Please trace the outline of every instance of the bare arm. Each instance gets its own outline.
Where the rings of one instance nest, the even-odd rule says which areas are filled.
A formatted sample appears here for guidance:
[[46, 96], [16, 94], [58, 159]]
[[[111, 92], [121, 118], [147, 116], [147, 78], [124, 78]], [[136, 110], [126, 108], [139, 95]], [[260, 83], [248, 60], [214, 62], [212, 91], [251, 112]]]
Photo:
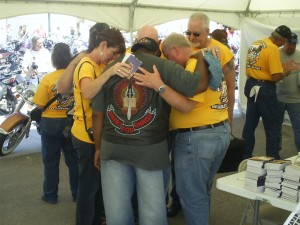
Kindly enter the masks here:
[[121, 77], [126, 78], [130, 76], [131, 72], [131, 68], [132, 66], [126, 63], [121, 63], [119, 62], [114, 65], [108, 69], [94, 80], [93, 80], [89, 78], [83, 78], [80, 82], [81, 92], [85, 99], [92, 99], [102, 88], [105, 83], [106, 83], [108, 79], [114, 75], [117, 75]]
[[[191, 111], [195, 106], [198, 103], [194, 101], [189, 99], [168, 86], [166, 86], [166, 88], [164, 92], [160, 94], [163, 99], [170, 105], [178, 110], [183, 113], [187, 113]], [[151, 73], [144, 69], [140, 67], [139, 70], [144, 74], [136, 73], [134, 74], [134, 78], [136, 79], [135, 83], [139, 85], [147, 87], [152, 89], [156, 91], [158, 91], [159, 87], [163, 86], [165, 84], [164, 83], [161, 79], [160, 75], [155, 65], [153, 67], [154, 73]]]
[[75, 69], [77, 65], [80, 61], [86, 54], [87, 53], [81, 53], [75, 57], [70, 63], [60, 78], [57, 83], [57, 89], [58, 93], [65, 94], [69, 94], [71, 91], [72, 93], [73, 85], [73, 77]]
[[288, 75], [290, 74], [287, 73], [275, 73], [274, 75], [273, 73], [271, 77], [274, 82], [277, 82], [283, 79]]
[[104, 113], [93, 110], [93, 116], [92, 114], [93, 122], [93, 126], [92, 124], [93, 130], [93, 134], [95, 146], [95, 147], [94, 166], [98, 169], [100, 169], [100, 156], [101, 152], [100, 148], [101, 144], [101, 138], [102, 134], [104, 117]]
[[197, 89], [196, 93], [201, 93], [206, 91], [207, 90], [209, 77], [208, 66], [203, 57], [203, 54], [200, 52], [198, 55], [197, 63], [195, 69], [195, 71], [199, 72], [201, 77], [200, 78], [199, 84]]
[[227, 87], [228, 105], [228, 113], [229, 121], [231, 129], [232, 129], [233, 113], [235, 98], [235, 65], [232, 58], [227, 64], [225, 64], [223, 68], [223, 72]]

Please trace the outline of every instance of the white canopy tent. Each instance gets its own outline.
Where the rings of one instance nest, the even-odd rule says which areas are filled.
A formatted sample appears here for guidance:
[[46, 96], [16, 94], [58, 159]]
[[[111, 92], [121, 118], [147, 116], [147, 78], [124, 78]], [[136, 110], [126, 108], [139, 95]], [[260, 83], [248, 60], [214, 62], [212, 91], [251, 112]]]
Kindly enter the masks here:
[[250, 17], [264, 24], [275, 25], [283, 19], [288, 23], [294, 26], [300, 26], [294, 19], [299, 16], [300, 8], [300, 0], [263, 0], [202, 0], [123, 0], [0, 0], [1, 13], [0, 18], [6, 18], [21, 15], [40, 13], [53, 13], [70, 15], [84, 18], [96, 21], [103, 21], [113, 26], [127, 31], [136, 30], [144, 24], [150, 24], [155, 25], [178, 19], [188, 18], [191, 13], [195, 11], [204, 11], [208, 13], [212, 20], [232, 27], [239, 28], [241, 19], [245, 17]]
[[[188, 18], [190, 14], [196, 11], [202, 11], [208, 14], [211, 20], [241, 30], [240, 77], [240, 86], [244, 87], [245, 79], [244, 73], [245, 69], [245, 55], [250, 44], [257, 39], [269, 36], [271, 32], [278, 26], [284, 24], [300, 35], [300, 0], [225, 0], [127, 0], [27, 0], [0, 0], [0, 6], [1, 10], [0, 19], [23, 15], [41, 13], [51, 13], [62, 14], [85, 18], [91, 20], [105, 22], [115, 27], [131, 32], [146, 24], [155, 25], [174, 20]], [[241, 87], [240, 102], [243, 108], [245, 102], [245, 98]]]

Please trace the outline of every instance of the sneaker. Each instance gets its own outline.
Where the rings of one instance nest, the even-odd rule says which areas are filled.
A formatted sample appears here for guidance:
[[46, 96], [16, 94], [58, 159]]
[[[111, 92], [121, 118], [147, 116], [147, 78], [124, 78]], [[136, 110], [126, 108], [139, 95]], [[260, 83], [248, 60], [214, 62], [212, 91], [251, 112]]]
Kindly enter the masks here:
[[42, 196], [41, 199], [45, 202], [49, 203], [50, 204], [57, 204], [57, 200], [54, 200], [48, 199], [44, 196]]

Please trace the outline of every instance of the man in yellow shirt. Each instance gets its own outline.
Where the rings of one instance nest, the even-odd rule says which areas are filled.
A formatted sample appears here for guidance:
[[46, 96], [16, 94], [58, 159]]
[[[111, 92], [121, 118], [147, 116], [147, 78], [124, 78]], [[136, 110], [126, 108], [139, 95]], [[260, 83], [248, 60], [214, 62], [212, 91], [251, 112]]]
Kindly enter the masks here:
[[[220, 59], [225, 80], [227, 88], [227, 95], [226, 99], [228, 108], [228, 117], [231, 128], [232, 126], [233, 111], [235, 99], [235, 71], [234, 56], [228, 47], [218, 41], [208, 37], [209, 33], [209, 29], [210, 21], [209, 17], [205, 14], [201, 12], [196, 12], [191, 15], [188, 22], [188, 27], [186, 32], [185, 30], [185, 34], [192, 46], [195, 51], [198, 50], [210, 47], [218, 47], [218, 51], [220, 52]], [[179, 210], [175, 206], [171, 205], [171, 207], [168, 211], [168, 216], [173, 216], [177, 215]], [[171, 196], [173, 196], [173, 200], [176, 199], [176, 193], [172, 194], [173, 190], [171, 192]]]
[[209, 29], [210, 21], [209, 17], [205, 14], [201, 12], [196, 12], [191, 15], [188, 22], [188, 27], [186, 32], [185, 30], [185, 34], [189, 40], [194, 50], [197, 50], [214, 46], [218, 46], [220, 53], [220, 59], [225, 80], [227, 87], [228, 103], [228, 107], [229, 121], [232, 128], [233, 109], [234, 107], [235, 95], [235, 71], [234, 56], [230, 49], [223, 44], [216, 40], [212, 39], [208, 37], [209, 33]]
[[[172, 107], [170, 118], [170, 125], [172, 136], [172, 143], [174, 154], [174, 163], [176, 178], [176, 189], [178, 193], [184, 213], [187, 225], [194, 225], [199, 224], [204, 225], [208, 225], [211, 189], [212, 180], [219, 168], [224, 157], [230, 141], [230, 127], [228, 121], [227, 90], [226, 82], [222, 81], [217, 91], [212, 90], [209, 86], [206, 91], [191, 98], [186, 98], [186, 102], [182, 103], [187, 110], [182, 112]], [[189, 41], [182, 35], [174, 33], [168, 36], [162, 44], [162, 49], [164, 54], [167, 58], [180, 64], [190, 71], [194, 71], [196, 62], [196, 59], [189, 59], [194, 52], [190, 45]]]
[[276, 83], [288, 75], [293, 68], [287, 64], [284, 69], [281, 63], [279, 47], [283, 45], [291, 35], [291, 29], [284, 25], [281, 25], [274, 30], [269, 37], [254, 42], [248, 50], [246, 65], [246, 74], [248, 78], [245, 85], [244, 93], [247, 99], [246, 121], [243, 130], [243, 137], [245, 140], [245, 145], [244, 158], [248, 158], [252, 157], [252, 153], [255, 145], [255, 130], [261, 116], [263, 122], [266, 135], [266, 155], [279, 159], [279, 140], [277, 136], [277, 132], [279, 128], [277, 106], [278, 108], [278, 102], [276, 92]]

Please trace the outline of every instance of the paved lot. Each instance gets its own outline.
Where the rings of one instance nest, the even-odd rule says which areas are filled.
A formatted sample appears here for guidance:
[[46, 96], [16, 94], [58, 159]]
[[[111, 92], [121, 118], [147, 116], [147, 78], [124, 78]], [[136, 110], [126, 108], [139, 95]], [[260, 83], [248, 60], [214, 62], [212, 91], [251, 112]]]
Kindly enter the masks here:
[[[33, 125], [29, 138], [22, 141], [15, 151], [8, 155], [0, 158], [0, 225], [75, 225], [75, 208], [76, 204], [72, 202], [68, 181], [68, 174], [62, 154], [60, 169], [59, 200], [57, 205], [50, 205], [41, 201], [42, 186], [43, 180], [43, 165], [40, 150], [40, 138]], [[214, 181], [212, 193], [211, 216], [210, 225], [238, 225], [242, 217], [247, 201], [246, 199], [216, 189]], [[280, 153], [282, 158], [286, 158], [296, 154], [293, 139], [292, 129], [288, 126], [283, 126], [283, 148]], [[265, 138], [262, 123], [260, 123], [257, 129], [256, 136], [257, 140], [254, 155], [264, 155]], [[239, 117], [234, 119], [234, 133], [237, 137], [241, 137], [241, 133], [245, 118]], [[273, 211], [268, 209], [269, 218], [279, 217], [283, 222], [289, 212], [278, 212], [274, 207]], [[184, 217], [182, 211], [178, 216], [169, 219], [169, 225], [184, 225]], [[215, 180], [220, 177], [228, 175], [231, 173], [225, 173], [216, 175]]]

